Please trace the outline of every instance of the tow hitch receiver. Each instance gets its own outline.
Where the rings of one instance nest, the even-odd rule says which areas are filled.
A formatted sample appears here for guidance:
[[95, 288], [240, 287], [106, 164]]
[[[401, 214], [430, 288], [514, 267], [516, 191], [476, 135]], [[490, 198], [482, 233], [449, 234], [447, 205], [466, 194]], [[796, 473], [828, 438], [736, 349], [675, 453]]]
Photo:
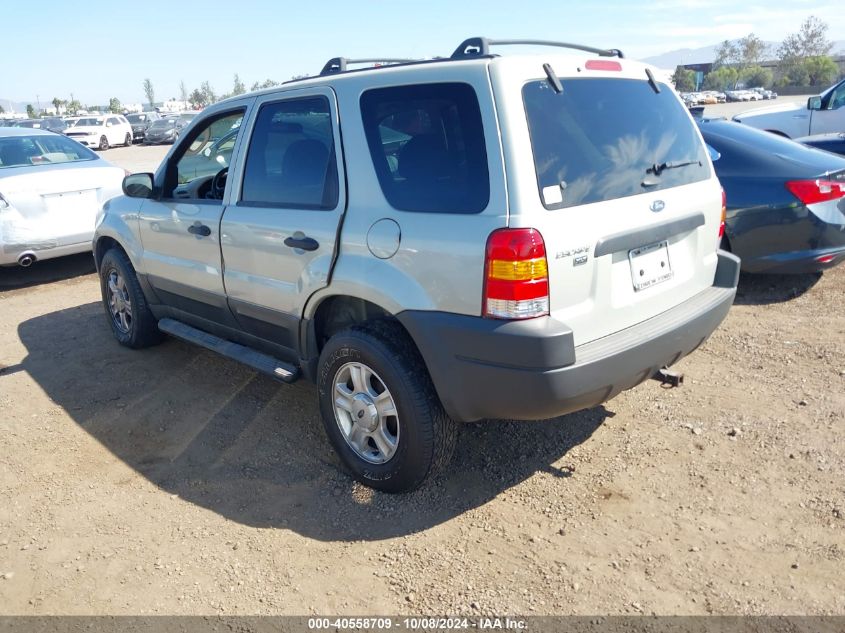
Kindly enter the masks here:
[[654, 378], [658, 380], [664, 385], [668, 385], [671, 387], [678, 387], [682, 385], [684, 381], [684, 374], [682, 373], [673, 371], [666, 367], [660, 369], [654, 377]]

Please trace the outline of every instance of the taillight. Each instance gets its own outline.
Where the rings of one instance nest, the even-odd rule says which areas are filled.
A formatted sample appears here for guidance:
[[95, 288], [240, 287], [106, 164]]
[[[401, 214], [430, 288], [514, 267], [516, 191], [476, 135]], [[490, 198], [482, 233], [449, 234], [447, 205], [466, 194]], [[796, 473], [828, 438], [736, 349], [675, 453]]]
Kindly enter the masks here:
[[722, 199], [721, 218], [720, 222], [718, 235], [720, 239], [724, 236], [725, 232], [726, 218], [726, 193], [724, 189], [722, 189]]
[[787, 181], [786, 188], [802, 202], [807, 205], [834, 200], [845, 197], [845, 183], [833, 182], [833, 181], [817, 179], [813, 180]]
[[585, 62], [585, 68], [589, 70], [618, 71], [622, 71], [622, 66], [618, 61], [592, 59]]
[[500, 229], [490, 234], [487, 242], [485, 264], [485, 283], [483, 301], [483, 313], [485, 317], [504, 319], [521, 319], [532, 318], [549, 314], [549, 294], [548, 271], [545, 246], [542, 236], [537, 230], [528, 228]]

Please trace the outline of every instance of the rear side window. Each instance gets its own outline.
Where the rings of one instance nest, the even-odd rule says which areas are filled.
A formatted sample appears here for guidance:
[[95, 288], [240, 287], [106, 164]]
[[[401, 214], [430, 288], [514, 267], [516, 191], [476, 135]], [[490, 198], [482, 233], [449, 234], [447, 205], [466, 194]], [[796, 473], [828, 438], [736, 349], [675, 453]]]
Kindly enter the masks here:
[[460, 83], [439, 83], [374, 89], [363, 92], [360, 102], [364, 126], [371, 155], [381, 188], [389, 204], [398, 210], [438, 213], [473, 214], [485, 209], [489, 200], [489, 178], [482, 122], [477, 96], [471, 85]]
[[315, 209], [334, 209], [338, 202], [338, 179], [329, 101], [320, 96], [266, 104], [259, 111], [247, 154], [242, 191], [241, 203], [245, 205]]
[[604, 201], [677, 186], [707, 179], [710, 172], [705, 148], [686, 112], [668, 86], [660, 83], [661, 93], [655, 93], [647, 81], [630, 79], [579, 78], [562, 80], [563, 93], [556, 93], [547, 80], [529, 82], [522, 88], [541, 200], [547, 208], [553, 209]]

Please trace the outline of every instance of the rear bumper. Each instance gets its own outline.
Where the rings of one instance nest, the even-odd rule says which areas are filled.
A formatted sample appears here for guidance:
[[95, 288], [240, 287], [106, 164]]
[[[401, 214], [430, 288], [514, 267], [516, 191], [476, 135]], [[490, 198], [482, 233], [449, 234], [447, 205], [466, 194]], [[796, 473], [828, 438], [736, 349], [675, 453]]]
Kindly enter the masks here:
[[563, 324], [549, 317], [522, 321], [501, 321], [436, 312], [406, 311], [397, 316], [414, 339], [426, 363], [439, 396], [448, 414], [455, 420], [469, 422], [487, 418], [533, 420], [550, 418], [597, 405], [653, 376], [661, 368], [672, 364], [701, 345], [724, 319], [734, 299], [739, 273], [739, 259], [720, 250], [719, 262], [713, 286], [668, 311], [629, 328], [574, 348], [572, 331]]

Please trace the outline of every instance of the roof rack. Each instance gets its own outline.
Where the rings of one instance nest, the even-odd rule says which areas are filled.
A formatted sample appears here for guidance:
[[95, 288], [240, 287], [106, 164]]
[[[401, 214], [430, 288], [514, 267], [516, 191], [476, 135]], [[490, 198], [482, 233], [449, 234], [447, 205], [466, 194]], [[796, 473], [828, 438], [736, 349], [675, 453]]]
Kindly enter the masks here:
[[596, 54], [600, 56], [624, 58], [623, 52], [618, 49], [602, 49], [569, 43], [545, 40], [519, 40], [515, 39], [503, 40], [494, 40], [483, 37], [475, 37], [464, 40], [453, 53], [450, 59], [457, 59], [479, 57], [490, 55], [490, 47], [508, 45], [527, 45], [559, 47], [579, 50]]
[[399, 58], [358, 59], [350, 59], [342, 57], [331, 58], [325, 65], [320, 72], [320, 76], [345, 72], [349, 64], [396, 64], [414, 62], [420, 60]]

